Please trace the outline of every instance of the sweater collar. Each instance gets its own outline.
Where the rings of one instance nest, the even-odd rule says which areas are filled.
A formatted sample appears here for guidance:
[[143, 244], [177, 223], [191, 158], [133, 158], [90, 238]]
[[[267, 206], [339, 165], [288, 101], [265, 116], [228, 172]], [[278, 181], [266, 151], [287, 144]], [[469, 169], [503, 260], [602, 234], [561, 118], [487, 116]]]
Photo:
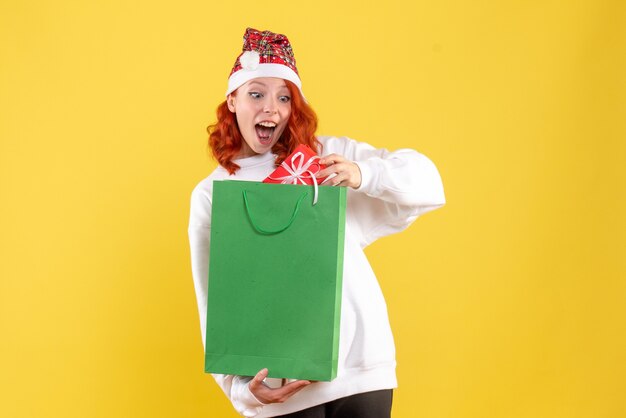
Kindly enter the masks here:
[[249, 157], [233, 160], [234, 163], [238, 165], [242, 168], [252, 168], [257, 166], [261, 166], [270, 163], [274, 164], [276, 157], [276, 155], [270, 152], [268, 152], [263, 154], [259, 154]]

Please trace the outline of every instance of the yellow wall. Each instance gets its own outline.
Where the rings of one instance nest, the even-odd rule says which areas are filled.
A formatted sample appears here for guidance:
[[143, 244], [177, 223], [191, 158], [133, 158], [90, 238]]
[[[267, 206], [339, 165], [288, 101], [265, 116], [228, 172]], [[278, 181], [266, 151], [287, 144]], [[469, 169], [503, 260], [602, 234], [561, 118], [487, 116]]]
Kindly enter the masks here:
[[0, 417], [234, 417], [230, 405], [203, 368], [202, 347], [189, 264], [186, 231], [189, 195], [193, 186], [216, 166], [205, 153], [205, 130], [224, 91], [246, 25], [286, 33], [293, 42], [306, 94], [321, 118], [320, 133], [351, 136], [383, 148], [413, 147], [431, 157], [439, 166], [446, 188], [448, 206], [421, 219], [405, 233], [378, 242], [367, 250], [387, 298], [397, 344], [400, 386], [395, 395], [394, 418], [575, 417], [626, 417], [626, 221], [626, 28], [626, 9], [623, 1], [349, 1], [320, 0], [296, 7], [292, 1], [182, 2], [33, 0], [2, 3], [0, 17]]

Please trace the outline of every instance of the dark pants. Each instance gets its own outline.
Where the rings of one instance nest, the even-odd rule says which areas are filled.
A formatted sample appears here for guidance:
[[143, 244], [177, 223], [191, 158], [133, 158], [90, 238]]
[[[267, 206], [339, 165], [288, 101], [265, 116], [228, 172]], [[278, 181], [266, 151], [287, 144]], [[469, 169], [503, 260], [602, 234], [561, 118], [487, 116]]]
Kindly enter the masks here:
[[363, 393], [350, 396], [326, 403], [293, 413], [279, 416], [285, 418], [390, 418], [392, 402], [393, 391], [390, 389]]

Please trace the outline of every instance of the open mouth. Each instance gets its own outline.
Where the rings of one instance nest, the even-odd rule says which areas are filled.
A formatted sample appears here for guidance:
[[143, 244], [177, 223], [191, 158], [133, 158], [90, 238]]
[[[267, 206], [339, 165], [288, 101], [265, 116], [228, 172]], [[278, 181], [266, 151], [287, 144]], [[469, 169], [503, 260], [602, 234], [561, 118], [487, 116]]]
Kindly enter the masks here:
[[256, 133], [260, 143], [264, 145], [267, 145], [271, 143], [275, 129], [276, 129], [276, 123], [264, 121], [257, 124], [255, 126]]

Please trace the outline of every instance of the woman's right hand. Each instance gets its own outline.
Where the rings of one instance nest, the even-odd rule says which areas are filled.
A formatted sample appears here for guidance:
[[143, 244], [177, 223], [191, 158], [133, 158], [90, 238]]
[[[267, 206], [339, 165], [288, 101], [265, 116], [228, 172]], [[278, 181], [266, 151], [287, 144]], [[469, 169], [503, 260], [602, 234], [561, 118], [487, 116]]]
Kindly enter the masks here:
[[278, 403], [282, 403], [302, 389], [312, 383], [310, 380], [297, 380], [289, 383], [279, 388], [272, 388], [266, 385], [264, 381], [268, 374], [268, 369], [264, 368], [249, 382], [249, 388], [252, 394], [261, 402], [265, 404]]

